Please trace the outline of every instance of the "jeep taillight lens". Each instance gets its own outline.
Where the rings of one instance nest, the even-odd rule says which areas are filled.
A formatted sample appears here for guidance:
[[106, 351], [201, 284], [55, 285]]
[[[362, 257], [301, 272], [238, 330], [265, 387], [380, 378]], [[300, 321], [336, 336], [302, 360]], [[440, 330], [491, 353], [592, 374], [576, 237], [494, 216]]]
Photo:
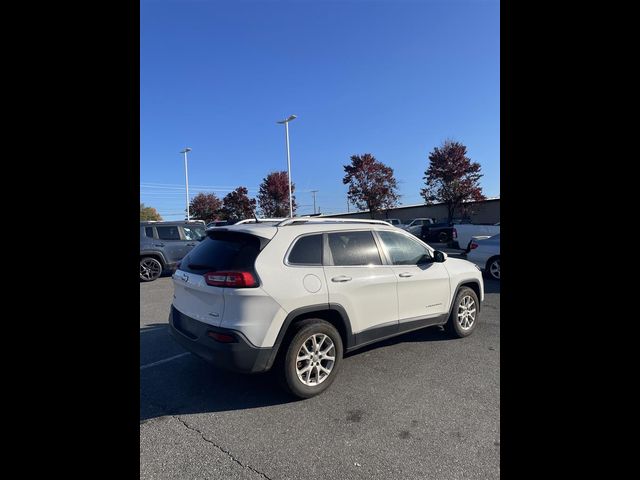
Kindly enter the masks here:
[[453, 239], [457, 238], [457, 231], [454, 227], [452, 233], [452, 238], [455, 238]]
[[478, 247], [478, 244], [473, 242], [470, 245], [470, 249], [474, 249]]
[[209, 272], [204, 275], [205, 281], [208, 285], [229, 288], [246, 288], [257, 287], [258, 285], [254, 277], [250, 272], [242, 271], [223, 271], [219, 272]]

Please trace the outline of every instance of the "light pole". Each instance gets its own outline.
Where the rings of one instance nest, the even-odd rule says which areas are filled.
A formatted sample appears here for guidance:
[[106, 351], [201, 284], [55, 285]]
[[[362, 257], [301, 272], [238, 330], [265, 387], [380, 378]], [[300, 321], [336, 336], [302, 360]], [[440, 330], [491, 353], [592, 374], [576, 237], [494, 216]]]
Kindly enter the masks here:
[[191, 151], [192, 149], [188, 147], [186, 147], [183, 151], [179, 152], [184, 154], [185, 179], [186, 185], [186, 205], [187, 221], [190, 221], [189, 202], [188, 178], [187, 153]]
[[316, 213], [316, 193], [319, 191], [317, 190], [312, 190], [311, 192], [313, 196], [313, 210], [314, 216]]
[[286, 139], [287, 159], [288, 170], [289, 190], [289, 198], [290, 214], [290, 218], [293, 218], [292, 199], [292, 191], [291, 170], [290, 157], [289, 140], [289, 136], [288, 123], [296, 118], [296, 115], [290, 115], [287, 119], [276, 122], [279, 124], [284, 124], [285, 126]]

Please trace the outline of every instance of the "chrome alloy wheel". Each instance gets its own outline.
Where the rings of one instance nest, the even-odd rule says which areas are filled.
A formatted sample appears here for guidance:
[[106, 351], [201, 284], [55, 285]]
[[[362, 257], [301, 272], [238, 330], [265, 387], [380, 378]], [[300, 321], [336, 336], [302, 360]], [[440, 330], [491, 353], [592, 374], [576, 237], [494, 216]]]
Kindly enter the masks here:
[[324, 334], [313, 334], [304, 341], [297, 355], [296, 362], [296, 372], [299, 379], [302, 383], [308, 386], [317, 386], [329, 377], [334, 365], [336, 352], [333, 342], [330, 337]]
[[467, 295], [462, 298], [458, 307], [457, 320], [459, 325], [462, 330], [468, 330], [472, 327], [476, 317], [476, 313], [475, 302], [471, 296]]
[[144, 280], [151, 280], [157, 278], [161, 273], [162, 268], [159, 262], [152, 258], [144, 258], [140, 263], [140, 277]]

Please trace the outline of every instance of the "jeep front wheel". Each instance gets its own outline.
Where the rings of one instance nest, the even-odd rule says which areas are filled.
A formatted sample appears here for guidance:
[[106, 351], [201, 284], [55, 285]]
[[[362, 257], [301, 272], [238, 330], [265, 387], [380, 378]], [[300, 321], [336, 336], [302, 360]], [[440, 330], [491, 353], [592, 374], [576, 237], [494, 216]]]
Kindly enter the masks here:
[[470, 335], [475, 329], [478, 322], [479, 314], [479, 300], [474, 290], [468, 287], [462, 287], [456, 296], [450, 316], [445, 326], [445, 330], [452, 336], [460, 338]]

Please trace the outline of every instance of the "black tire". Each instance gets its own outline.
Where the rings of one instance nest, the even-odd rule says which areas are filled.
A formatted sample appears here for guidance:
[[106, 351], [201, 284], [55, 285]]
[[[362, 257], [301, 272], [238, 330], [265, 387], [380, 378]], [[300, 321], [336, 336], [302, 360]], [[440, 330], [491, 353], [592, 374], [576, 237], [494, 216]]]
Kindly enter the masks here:
[[[480, 308], [479, 309], [480, 304], [477, 296], [474, 290], [468, 287], [462, 287], [457, 294], [448, 320], [445, 326], [445, 330], [452, 336], [456, 338], [462, 338], [470, 335], [475, 329], [479, 320]], [[468, 328], [463, 328], [458, 319], [458, 315], [461, 310], [461, 304], [467, 297], [471, 297], [473, 304], [471, 309], [475, 308], [475, 317]]]
[[153, 257], [140, 257], [140, 280], [146, 282], [153, 281], [160, 277], [163, 271], [163, 266], [160, 261]]
[[489, 259], [486, 264], [485, 271], [490, 278], [500, 281], [500, 257], [496, 256]]
[[438, 241], [441, 243], [445, 243], [448, 241], [449, 237], [448, 233], [444, 232], [440, 232], [438, 235]]
[[[338, 373], [341, 365], [343, 350], [343, 344], [339, 333], [333, 325], [321, 319], [305, 319], [294, 325], [295, 330], [286, 350], [282, 356], [278, 366], [282, 384], [290, 393], [300, 398], [310, 398], [323, 392], [331, 385]], [[304, 361], [297, 362], [298, 352], [302, 349], [302, 345], [314, 334], [323, 334], [329, 337], [333, 344], [334, 355], [335, 359], [330, 369], [330, 373], [317, 385], [307, 385], [298, 377], [297, 367], [299, 362], [301, 368], [305, 367]], [[311, 368], [316, 372], [316, 377], [322, 374], [316, 369]], [[329, 363], [320, 364], [326, 367]], [[311, 374], [310, 381], [314, 378]]]

